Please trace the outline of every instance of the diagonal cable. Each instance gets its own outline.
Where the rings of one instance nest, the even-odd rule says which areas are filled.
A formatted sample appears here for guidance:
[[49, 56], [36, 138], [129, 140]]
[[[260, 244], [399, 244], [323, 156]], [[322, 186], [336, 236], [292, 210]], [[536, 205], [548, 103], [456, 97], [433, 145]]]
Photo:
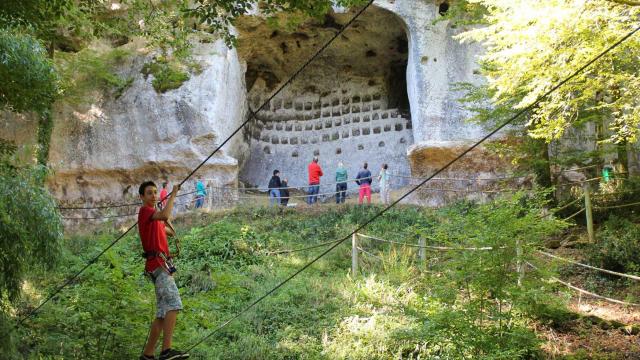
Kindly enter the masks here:
[[637, 27], [581, 67], [542, 95], [537, 98], [534, 102], [518, 112], [446, 164], [430, 176], [426, 178], [406, 193], [379, 212], [367, 220], [361, 225], [309, 262], [279, 283], [273, 288], [249, 304], [239, 312], [229, 318], [214, 329], [208, 334], [189, 347], [186, 351], [190, 351], [217, 333], [231, 322], [240, 317], [262, 301], [312, 265], [347, 240], [353, 235], [361, 230], [384, 214], [433, 178], [441, 173], [467, 154], [508, 125], [523, 114], [531, 110], [551, 94], [571, 80], [591, 65], [639, 31], [640, 27]]

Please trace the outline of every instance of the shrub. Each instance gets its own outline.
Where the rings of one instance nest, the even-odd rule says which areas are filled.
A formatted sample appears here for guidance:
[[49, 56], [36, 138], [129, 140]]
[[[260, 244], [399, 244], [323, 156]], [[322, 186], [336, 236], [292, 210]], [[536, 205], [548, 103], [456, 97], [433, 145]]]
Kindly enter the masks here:
[[181, 66], [177, 63], [168, 61], [163, 59], [160, 59], [144, 65], [141, 72], [146, 76], [153, 75], [152, 85], [158, 93], [163, 93], [167, 91], [179, 88], [186, 81], [190, 79], [189, 73], [183, 70]]
[[592, 244], [588, 253], [589, 258], [592, 263], [610, 270], [621, 272], [634, 273], [640, 273], [640, 253], [638, 250], [640, 247], [640, 225], [634, 223], [624, 218], [613, 215], [602, 226], [596, 237], [598, 239], [597, 243]]
[[59, 92], [59, 79], [54, 67], [43, 46], [34, 38], [30, 36], [11, 32], [5, 29], [0, 29], [0, 80], [0, 109], [6, 108], [18, 112], [33, 111], [42, 112], [47, 110]]

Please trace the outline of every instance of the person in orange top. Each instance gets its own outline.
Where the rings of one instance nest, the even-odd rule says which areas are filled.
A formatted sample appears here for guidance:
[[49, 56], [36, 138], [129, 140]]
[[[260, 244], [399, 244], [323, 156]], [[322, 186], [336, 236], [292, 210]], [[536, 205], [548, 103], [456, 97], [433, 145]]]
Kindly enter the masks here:
[[182, 310], [182, 304], [176, 284], [172, 274], [176, 270], [168, 261], [170, 254], [167, 239], [167, 231], [171, 235], [176, 234], [170, 224], [170, 219], [177, 193], [181, 185], [175, 185], [163, 210], [157, 211], [155, 207], [158, 201], [158, 191], [156, 185], [150, 180], [140, 185], [139, 192], [143, 205], [139, 210], [138, 219], [138, 226], [141, 242], [146, 260], [145, 271], [150, 277], [154, 283], [156, 298], [156, 317], [152, 323], [148, 340], [139, 359], [144, 360], [155, 359], [154, 353], [156, 343], [163, 332], [162, 351], [160, 355], [161, 360], [187, 359], [190, 355], [171, 348], [173, 332], [176, 324], [178, 311]]
[[313, 204], [317, 202], [317, 194], [319, 193], [320, 185], [320, 179], [323, 175], [322, 169], [318, 163], [319, 160], [317, 156], [314, 156], [313, 160], [308, 166], [309, 189], [308, 193], [307, 202], [309, 205]]
[[160, 209], [162, 209], [166, 207], [168, 196], [168, 192], [167, 188], [168, 184], [167, 182], [163, 182], [162, 184], [162, 188], [160, 192], [160, 199], [161, 203], [160, 205]]

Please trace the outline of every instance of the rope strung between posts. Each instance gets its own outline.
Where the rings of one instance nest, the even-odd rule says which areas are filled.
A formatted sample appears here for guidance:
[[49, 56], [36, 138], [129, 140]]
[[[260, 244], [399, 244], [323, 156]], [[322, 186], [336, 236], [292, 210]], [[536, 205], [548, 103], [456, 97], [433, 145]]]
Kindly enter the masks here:
[[632, 203], [629, 203], [620, 205], [606, 206], [597, 206], [593, 207], [594, 209], [599, 210], [610, 209], [627, 207], [631, 206], [635, 206], [640, 205], [640, 202], [636, 202]]
[[585, 211], [585, 208], [582, 208], [573, 214], [561, 220], [565, 221], [569, 220], [580, 214]]
[[[356, 20], [375, 0], [372, 0], [365, 6], [331, 38], [305, 62], [302, 66], [261, 105], [257, 111], [258, 112], [265, 108], [267, 104], [287, 86], [316, 58]], [[137, 225], [137, 222], [116, 238], [113, 242], [92, 259], [78, 272], [60, 286], [35, 308], [18, 321], [19, 326], [28, 318], [34, 314], [74, 280], [91, 265], [97, 261], [102, 255], [116, 244]], [[248, 124], [251, 120], [255, 118], [256, 113], [249, 108], [250, 116], [218, 146], [178, 184], [181, 186], [190, 178], [210, 159], [225, 145]]]
[[556, 213], [565, 209], [583, 199], [583, 196], [581, 196], [559, 208], [554, 210], [554, 213]]
[[[533, 176], [530, 174], [525, 175], [517, 176], [501, 176], [490, 178], [435, 178], [431, 180], [438, 180], [459, 181], [486, 181], [505, 180], [518, 179], [527, 178]], [[425, 177], [415, 177], [410, 175], [398, 174], [389, 174], [390, 177], [394, 177], [403, 178], [414, 180], [423, 180]]]
[[640, 277], [638, 276], [622, 273], [617, 272], [601, 268], [596, 267], [586, 264], [581, 263], [574, 260], [569, 259], [558, 256], [541, 250], [538, 250], [537, 252], [546, 256], [566, 262], [584, 267], [590, 269], [599, 271], [614, 275], [631, 279], [638, 281], [640, 281]]
[[136, 213], [123, 214], [117, 215], [106, 215], [90, 217], [62, 217], [62, 219], [67, 220], [94, 220], [99, 219], [118, 218], [125, 217], [134, 216], [138, 215], [137, 211]]
[[437, 251], [485, 251], [494, 250], [494, 247], [455, 247], [433, 246], [423, 245], [407, 243], [383, 239], [359, 233], [356, 233], [356, 237], [357, 236], [370, 239], [376, 241], [390, 243], [405, 246], [411, 247], [422, 248]]
[[[67, 206], [58, 206], [58, 210], [84, 210], [105, 209], [116, 208], [120, 207], [135, 206], [140, 206], [143, 204], [140, 202], [133, 203], [129, 203], [109, 205], [102, 205], [87, 207], [78, 206], [78, 207], [71, 206], [65, 207]], [[193, 191], [185, 193], [175, 196], [177, 197], [181, 197], [193, 194], [198, 191]]]
[[291, 253], [305, 251], [314, 249], [335, 243], [341, 241], [341, 239], [337, 239], [339, 240], [334, 240], [307, 247], [289, 250], [281, 250], [269, 252], [266, 252], [266, 255], [274, 255]]
[[[584, 294], [614, 303], [622, 305], [629, 306], [640, 307], [640, 304], [627, 302], [607, 297], [597, 294], [575, 286], [569, 283], [552, 276], [551, 275], [550, 279], [559, 283], [567, 287]], [[530, 263], [526, 262], [529, 266], [538, 271], [541, 271], [537, 267]]]
[[591, 165], [577, 168], [572, 168], [560, 170], [558, 173], [573, 172], [586, 169], [597, 167], [601, 166], [600, 165], [594, 164], [595, 165]]
[[[250, 310], [255, 306], [319, 260], [361, 230], [384, 214], [423, 185], [447, 169], [460, 159], [522, 115], [536, 107], [540, 102], [582, 72], [588, 67], [625, 41], [640, 30], [640, 26], [633, 30], [610, 46], [598, 55], [586, 63], [577, 70], [543, 94], [528, 106], [522, 109], [464, 151], [443, 166], [399, 198], [367, 220], [353, 231], [324, 251], [302, 267], [286, 278], [264, 294], [246, 306], [237, 313], [226, 320], [201, 339], [195, 343], [186, 350], [188, 352], [214, 335], [233, 321], [241, 316]], [[347, 25], [349, 24], [373, 3], [371, 0]]]
[[602, 179], [602, 177], [596, 177], [588, 179], [573, 182], [569, 182], [555, 185], [557, 187], [565, 186], [580, 185], [586, 183], [593, 182]]

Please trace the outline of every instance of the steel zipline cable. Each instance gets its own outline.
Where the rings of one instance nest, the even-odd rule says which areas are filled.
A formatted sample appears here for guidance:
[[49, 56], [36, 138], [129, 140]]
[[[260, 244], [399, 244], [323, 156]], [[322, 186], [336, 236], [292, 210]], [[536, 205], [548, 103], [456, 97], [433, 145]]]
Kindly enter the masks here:
[[210, 338], [230, 323], [250, 310], [255, 306], [315, 263], [320, 259], [342, 244], [352, 236], [383, 215], [389, 210], [410, 195], [427, 182], [441, 173], [467, 154], [522, 115], [532, 109], [551, 94], [571, 80], [591, 65], [639, 31], [640, 27], [637, 27], [586, 63], [577, 70], [539, 97], [532, 103], [518, 112], [461, 153], [431, 175], [423, 180], [406, 193], [386, 207], [368, 219], [349, 234], [339, 240], [323, 252], [289, 276], [283, 280], [270, 290], [252, 302], [237, 313], [226, 320], [205, 336], [185, 350], [188, 352], [205, 341]]
[[[189, 179], [210, 159], [251, 121], [255, 117], [256, 113], [262, 110], [287, 86], [314, 60], [330, 45], [367, 9], [373, 4], [374, 0], [370, 0], [367, 4], [354, 15], [343, 27], [321, 47], [300, 67], [289, 77], [287, 81], [283, 84], [260, 106], [256, 112], [249, 109], [249, 117], [204, 159], [201, 163], [192, 170], [179, 184], [180, 187]], [[114, 246], [132, 230], [137, 224], [137, 222], [119, 236], [96, 256], [89, 261], [84, 267], [52, 292], [49, 296], [36, 307], [21, 318], [17, 323], [18, 327], [27, 319], [32, 316], [41, 308], [51, 300], [61, 291], [70, 284], [91, 265], [97, 261], [103, 254]]]

